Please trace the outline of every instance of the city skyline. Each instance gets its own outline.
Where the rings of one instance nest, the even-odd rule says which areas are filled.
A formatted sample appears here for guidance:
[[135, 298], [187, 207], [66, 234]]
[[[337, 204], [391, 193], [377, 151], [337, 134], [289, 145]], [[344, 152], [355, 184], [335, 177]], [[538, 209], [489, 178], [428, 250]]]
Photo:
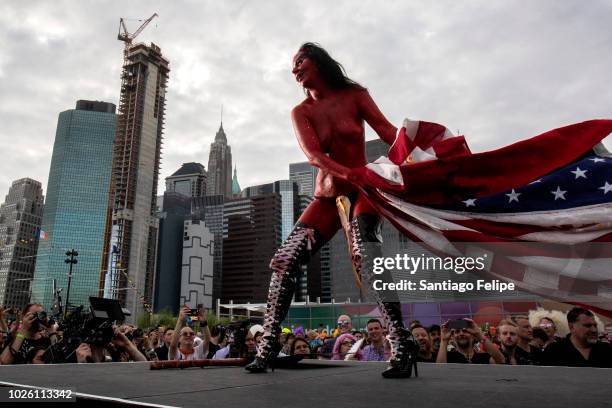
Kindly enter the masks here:
[[[92, 99], [118, 103], [123, 44], [115, 39], [119, 16], [127, 18], [128, 29], [135, 30], [140, 23], [130, 18], [148, 18], [154, 11], [160, 14], [136, 40], [157, 43], [172, 62], [167, 119], [158, 191], [163, 191], [164, 179], [186, 162], [207, 162], [210, 143], [218, 129], [222, 104], [224, 108], [223, 120], [243, 187], [286, 178], [289, 163], [305, 161], [293, 135], [289, 112], [304, 96], [290, 73], [291, 58], [302, 41], [318, 41], [345, 66], [349, 76], [366, 85], [384, 113], [397, 127], [405, 116], [438, 122], [464, 134], [475, 151], [490, 150], [572, 122], [610, 115], [611, 96], [600, 89], [612, 67], [612, 56], [605, 50], [612, 39], [604, 18], [612, 9], [608, 2], [590, 2], [587, 8], [577, 1], [491, 4], [487, 2], [458, 5], [449, 1], [427, 6], [414, 2], [381, 6], [363, 2], [291, 4], [275, 1], [258, 4], [176, 3], [82, 4], [69, 2], [0, 5], [0, 82], [4, 97], [0, 104], [0, 118], [5, 128], [0, 134], [0, 147], [5, 154], [0, 164], [0, 195], [5, 196], [12, 181], [26, 176], [47, 184], [57, 113], [71, 108], [76, 99]], [[368, 139], [375, 137], [367, 128]]]

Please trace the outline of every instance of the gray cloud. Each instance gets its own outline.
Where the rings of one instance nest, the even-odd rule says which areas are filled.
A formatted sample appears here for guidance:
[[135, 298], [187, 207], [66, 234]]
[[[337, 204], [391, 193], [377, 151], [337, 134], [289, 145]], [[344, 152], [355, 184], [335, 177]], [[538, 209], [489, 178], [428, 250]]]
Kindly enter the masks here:
[[[220, 108], [224, 105], [224, 123], [242, 186], [288, 177], [288, 163], [305, 159], [294, 139], [289, 110], [304, 97], [290, 74], [290, 59], [303, 41], [319, 41], [344, 65], [351, 77], [366, 85], [389, 119], [399, 124], [404, 117], [435, 121], [466, 134], [474, 152], [492, 149], [568, 123], [599, 117], [612, 117], [612, 92], [607, 90], [612, 70], [612, 32], [609, 27], [612, 5], [604, 1], [542, 1], [536, 2], [444, 1], [427, 4], [415, 1], [321, 1], [302, 2], [276, 1], [236, 1], [118, 2], [104, 1], [4, 2], [0, 7], [0, 147], [0, 196], [4, 196], [12, 180], [28, 176], [41, 181], [46, 188], [58, 112], [73, 108], [76, 99], [96, 99], [117, 103], [123, 44], [116, 40], [119, 16], [145, 18], [157, 10], [160, 16], [144, 31], [139, 40], [156, 42], [171, 62], [165, 140], [160, 184], [185, 161], [198, 161], [207, 165], [209, 147], [219, 126]], [[129, 19], [132, 31], [141, 23]], [[368, 138], [376, 137], [369, 129]]]

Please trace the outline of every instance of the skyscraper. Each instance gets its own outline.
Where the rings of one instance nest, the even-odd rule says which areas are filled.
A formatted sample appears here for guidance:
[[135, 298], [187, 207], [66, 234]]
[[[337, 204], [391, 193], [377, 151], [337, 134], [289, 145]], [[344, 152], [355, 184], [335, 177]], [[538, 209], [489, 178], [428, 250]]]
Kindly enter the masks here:
[[216, 134], [214, 142], [211, 145], [208, 164], [208, 178], [207, 182], [206, 195], [222, 195], [228, 198], [232, 198], [232, 161], [231, 148], [227, 143], [227, 138], [221, 122], [219, 130]]
[[28, 303], [35, 263], [43, 208], [43, 196], [40, 182], [27, 178], [23, 178], [13, 182], [3, 204], [0, 207], [0, 305], [22, 308]]
[[248, 187], [242, 192], [242, 196], [247, 198], [262, 195], [276, 193], [280, 194], [282, 205], [282, 220], [281, 239], [283, 240], [288, 237], [299, 215], [300, 205], [300, 201], [298, 193], [298, 186], [293, 182], [289, 180], [281, 180], [269, 183]]
[[307, 162], [299, 162], [289, 164], [289, 179], [297, 184], [299, 194], [313, 197], [316, 183], [316, 178], [318, 173], [318, 169]]
[[151, 301], [155, 267], [158, 220], [155, 216], [157, 189], [165, 111], [165, 98], [169, 69], [169, 61], [163, 57], [160, 48], [153, 43], [149, 45], [137, 44], [127, 49], [123, 68], [118, 121], [114, 151], [109, 210], [106, 233], [105, 257], [102, 270], [107, 272], [99, 284], [105, 289], [105, 296], [117, 299], [131, 312], [134, 321]]
[[116, 128], [115, 104], [110, 103], [78, 100], [75, 108], [60, 113], [56, 133], [47, 188], [46, 204], [41, 227], [50, 237], [40, 242], [33, 287], [32, 299], [49, 308], [53, 302], [52, 280], [56, 279], [59, 288], [66, 288], [68, 267], [65, 262], [65, 252], [73, 248], [79, 253], [78, 262], [74, 267], [69, 302], [76, 306], [81, 304], [88, 305], [88, 296], [99, 296], [98, 286], [100, 273], [112, 162], [113, 144]]
[[[330, 244], [326, 243], [311, 261], [308, 265], [308, 274], [302, 276], [302, 282], [300, 282], [300, 287], [306, 286], [308, 295], [313, 301], [317, 298], [324, 302], [330, 302], [332, 298], [331, 279], [330, 248]], [[289, 164], [289, 176], [290, 180], [297, 184], [300, 197], [300, 208], [299, 215], [303, 212], [314, 197], [318, 169], [307, 162], [299, 162]], [[305, 284], [304, 280], [308, 281]], [[300, 295], [305, 295], [305, 292]]]
[[179, 193], [188, 197], [200, 197], [205, 196], [207, 175], [206, 171], [203, 165], [199, 163], [191, 162], [189, 163], [185, 163], [175, 172], [170, 176], [166, 178], [166, 191]]
[[192, 198], [191, 203], [191, 207], [192, 219], [204, 221], [206, 226], [213, 235], [214, 242], [213, 251], [214, 249], [213, 264], [213, 304], [220, 298], [222, 293], [223, 269], [223, 244], [224, 222], [224, 203], [225, 199], [223, 195], [215, 195], [196, 198]]
[[155, 279], [153, 304], [155, 313], [166, 309], [174, 313], [178, 313], [181, 281], [182, 256], [183, 248], [183, 232], [185, 220], [191, 215], [191, 198], [177, 192], [167, 191], [163, 195], [164, 208], [160, 214], [157, 250], [156, 275]]
[[241, 192], [241, 188], [239, 182], [238, 183], [237, 170], [235, 166], [232, 181], [232, 196], [236, 198], [240, 196]]
[[281, 196], [277, 193], [272, 193], [246, 198], [242, 198], [226, 201], [224, 207], [223, 276], [222, 301], [226, 302], [232, 300], [239, 303], [244, 302], [261, 302], [266, 301], [271, 273], [269, 266], [270, 260], [281, 241]]
[[181, 275], [180, 305], [186, 304], [192, 308], [196, 308], [200, 303], [205, 308], [209, 310], [213, 309], [213, 271], [214, 249], [214, 236], [207, 227], [204, 221], [197, 220], [185, 220], [184, 224], [183, 239], [182, 266]]

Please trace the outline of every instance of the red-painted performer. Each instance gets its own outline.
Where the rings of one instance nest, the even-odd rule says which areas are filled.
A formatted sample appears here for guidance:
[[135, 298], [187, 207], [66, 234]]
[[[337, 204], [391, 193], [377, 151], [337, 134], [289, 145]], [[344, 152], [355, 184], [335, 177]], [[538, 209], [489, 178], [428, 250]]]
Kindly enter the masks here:
[[[363, 168], [366, 164], [364, 122], [368, 123], [384, 141], [390, 144], [394, 142], [397, 130], [383, 115], [365, 88], [347, 77], [341, 65], [316, 43], [304, 43], [294, 57], [292, 72], [308, 96], [292, 110], [292, 118], [298, 142], [311, 164], [319, 168], [314, 199], [301, 216], [290, 234], [271, 260], [272, 274], [264, 323], [264, 334], [259, 344], [256, 359], [245, 368], [251, 372], [264, 372], [278, 352], [278, 339], [282, 322], [286, 316], [294, 293], [299, 266], [305, 262], [341, 229], [341, 222], [335, 199], [340, 196], [348, 197], [352, 206], [349, 235], [353, 267], [369, 287], [373, 279], [371, 259], [381, 253], [381, 221], [377, 212], [358, 191], [357, 185], [363, 184]], [[385, 378], [410, 377], [414, 366], [416, 375], [416, 353], [418, 349], [409, 331], [404, 328], [400, 304], [396, 297], [373, 293], [389, 333], [388, 338], [392, 349], [390, 365], [382, 374]]]

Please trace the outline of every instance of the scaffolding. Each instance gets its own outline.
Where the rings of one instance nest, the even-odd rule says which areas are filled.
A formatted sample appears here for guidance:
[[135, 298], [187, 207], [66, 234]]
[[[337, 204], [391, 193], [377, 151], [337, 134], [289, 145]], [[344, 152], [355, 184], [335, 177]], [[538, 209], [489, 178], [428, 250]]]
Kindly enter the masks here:
[[[139, 271], [129, 271], [130, 260], [132, 256], [139, 257], [138, 253], [132, 254], [131, 241], [133, 232], [143, 229], [135, 226], [135, 211], [142, 211], [135, 208], [138, 183], [143, 125], [143, 120], [151, 121], [145, 114], [145, 99], [150, 97], [147, 93], [147, 88], [151, 88], [151, 81], [155, 81], [155, 98], [153, 102], [153, 115], [157, 131], [153, 163], [153, 185], [150, 201], [151, 205], [147, 215], [151, 217], [155, 215], [158, 176], [164, 125], [165, 107], [165, 93], [169, 69], [167, 60], [163, 58], [160, 48], [156, 45], [133, 44], [133, 39], [158, 15], [155, 13], [148, 19], [132, 34], [128, 33], [123, 17], [120, 21], [118, 39], [124, 42], [123, 59], [117, 126], [114, 148], [108, 211], [107, 216], [103, 262], [100, 280], [100, 292], [125, 304], [126, 298], [134, 295], [120, 289], [128, 287], [129, 276], [140, 275]], [[157, 227], [153, 222], [148, 221], [146, 231], [146, 245], [144, 257], [144, 282], [138, 278], [135, 283], [140, 286], [144, 283], [144, 295], [143, 304], [151, 301], [153, 289]], [[156, 78], [151, 75], [151, 63], [157, 67]]]

